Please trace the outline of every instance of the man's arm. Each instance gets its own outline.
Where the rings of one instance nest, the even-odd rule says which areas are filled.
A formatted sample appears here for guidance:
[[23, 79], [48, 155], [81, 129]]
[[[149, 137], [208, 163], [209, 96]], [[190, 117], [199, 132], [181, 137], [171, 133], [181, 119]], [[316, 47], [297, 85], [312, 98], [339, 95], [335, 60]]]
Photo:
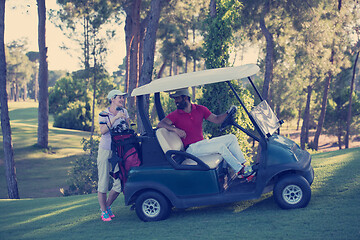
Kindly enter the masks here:
[[180, 138], [185, 138], [186, 136], [186, 132], [181, 129], [175, 127], [170, 119], [166, 118], [164, 118], [158, 123], [157, 128], [164, 128], [170, 131], [172, 131], [176, 133]]
[[217, 124], [221, 124], [225, 119], [228, 114], [226, 113], [220, 115], [216, 115], [212, 113], [206, 120], [207, 120], [213, 123]]

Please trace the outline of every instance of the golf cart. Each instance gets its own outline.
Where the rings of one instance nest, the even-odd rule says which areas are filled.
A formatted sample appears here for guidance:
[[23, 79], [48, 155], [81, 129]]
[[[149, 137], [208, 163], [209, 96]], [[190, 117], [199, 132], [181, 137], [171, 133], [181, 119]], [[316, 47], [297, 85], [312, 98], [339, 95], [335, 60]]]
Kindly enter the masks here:
[[[173, 207], [181, 209], [199, 206], [227, 203], [260, 198], [262, 194], [273, 191], [274, 199], [280, 207], [286, 209], [301, 208], [307, 206], [311, 197], [311, 185], [314, 178], [314, 174], [311, 164], [311, 156], [307, 151], [301, 150], [297, 144], [281, 135], [279, 129], [282, 122], [278, 120], [269, 106], [261, 97], [250, 77], [259, 71], [259, 66], [251, 64], [241, 66], [207, 70], [177, 75], [158, 79], [138, 88], [134, 89], [131, 95], [136, 97], [138, 109], [146, 134], [137, 137], [141, 143], [140, 152], [142, 164], [130, 170], [124, 189], [125, 203], [135, 209], [139, 218], [144, 221], [155, 221], [167, 219]], [[155, 129], [151, 126], [149, 117], [145, 112], [145, 96], [153, 93], [159, 121], [166, 116], [160, 102], [160, 93], [190, 87], [219, 82], [227, 82], [239, 102], [239, 106], [243, 108], [254, 126], [255, 133], [244, 128], [234, 121], [236, 110], [232, 110], [220, 127], [223, 128], [232, 125], [244, 132], [259, 144], [258, 160], [255, 166], [256, 176], [254, 182], [248, 182], [238, 178], [219, 154], [215, 154], [199, 157], [186, 153], [181, 139], [174, 133], [163, 128]], [[262, 102], [249, 111], [246, 107], [232, 85], [231, 80], [247, 78]]]

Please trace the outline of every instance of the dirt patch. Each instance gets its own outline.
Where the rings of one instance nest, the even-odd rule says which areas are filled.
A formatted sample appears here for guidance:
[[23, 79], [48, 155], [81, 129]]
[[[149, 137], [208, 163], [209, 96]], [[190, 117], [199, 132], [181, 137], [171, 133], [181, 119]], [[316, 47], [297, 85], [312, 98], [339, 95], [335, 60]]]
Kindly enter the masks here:
[[[319, 140], [319, 152], [326, 152], [339, 150], [338, 140], [336, 136], [329, 135], [325, 134], [321, 134]], [[282, 131], [282, 133], [281, 134], [289, 138], [297, 143], [300, 143], [300, 135], [301, 131], [299, 130], [297, 131]], [[359, 136], [356, 136], [352, 137], [350, 142], [349, 147], [352, 148], [360, 147], [360, 138]], [[309, 142], [313, 141], [314, 140], [315, 130], [310, 130], [309, 135]], [[344, 147], [346, 146], [342, 145], [342, 149], [346, 148]]]

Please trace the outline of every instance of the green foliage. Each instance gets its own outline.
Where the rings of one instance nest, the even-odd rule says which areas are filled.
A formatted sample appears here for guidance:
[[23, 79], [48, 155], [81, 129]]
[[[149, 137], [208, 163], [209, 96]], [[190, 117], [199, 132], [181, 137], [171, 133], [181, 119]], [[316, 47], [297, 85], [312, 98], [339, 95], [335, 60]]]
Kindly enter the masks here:
[[54, 126], [56, 127], [74, 129], [80, 130], [89, 131], [91, 127], [91, 117], [90, 100], [85, 79], [79, 78], [74, 78], [69, 75], [58, 80], [55, 85], [51, 90], [49, 97], [49, 112], [54, 114]]
[[68, 181], [69, 187], [68, 189], [63, 191], [64, 196], [84, 194], [89, 194], [97, 190], [97, 185], [98, 178], [97, 163], [97, 156], [99, 141], [100, 140], [95, 138], [88, 140], [83, 138], [81, 142], [83, 146], [83, 150], [88, 153], [77, 158], [76, 158], [74, 162], [71, 162], [72, 166], [69, 172], [69, 177], [70, 177]]
[[[239, 18], [239, 11], [242, 6], [240, 2], [235, 0], [221, 0], [216, 1], [217, 7], [216, 12], [216, 16], [212, 16], [209, 14], [205, 22], [207, 31], [204, 35], [205, 41], [204, 46], [205, 52], [204, 56], [207, 69], [215, 68], [219, 68], [228, 66], [229, 54], [229, 50], [232, 43], [232, 38], [233, 30]], [[206, 106], [215, 114], [222, 114], [232, 105], [237, 105], [239, 104], [229, 86], [225, 83], [217, 83], [203, 87], [203, 96], [199, 103]], [[248, 136], [241, 131], [232, 127], [231, 129], [227, 129], [225, 132], [235, 134], [241, 143], [241, 148], [244, 153], [249, 153], [250, 149], [249, 144], [247, 144]], [[249, 91], [241, 87], [233, 80], [232, 83], [237, 92], [241, 97], [247, 107], [251, 107], [254, 103]], [[215, 137], [224, 134], [219, 130], [219, 126], [204, 121], [204, 132], [211, 137]], [[239, 112], [236, 118], [236, 122], [241, 122], [242, 127], [250, 129], [252, 128], [251, 122], [243, 109], [239, 108]]]
[[[91, 128], [91, 95], [92, 87], [88, 82], [85, 71], [81, 70], [73, 73], [72, 75], [68, 75], [58, 80], [53, 88], [51, 88], [49, 98], [49, 112], [54, 114], [54, 126], [57, 127], [89, 131]], [[108, 92], [116, 87], [105, 71], [98, 75], [99, 78], [96, 87], [96, 103], [101, 106], [105, 106], [107, 103], [106, 96]]]
[[[349, 105], [349, 93], [350, 91], [348, 87], [338, 91], [332, 95], [328, 102], [325, 119], [324, 126], [325, 129], [328, 134], [339, 136], [343, 136], [345, 133], [347, 117]], [[360, 99], [354, 92], [353, 97], [352, 108], [352, 112], [353, 120], [355, 120], [359, 117], [360, 113]]]
[[217, 68], [222, 67], [228, 66], [229, 54], [229, 50], [232, 43], [232, 36], [234, 27], [238, 20], [240, 16], [240, 10], [242, 6], [240, 2], [236, 0], [216, 0], [216, 16], [211, 16], [210, 13], [204, 23], [206, 25], [205, 29], [204, 38], [204, 47], [205, 51], [204, 56], [207, 69]]
[[67, 76], [60, 79], [56, 82], [54, 87], [50, 89], [49, 100], [49, 113], [58, 114], [67, 108], [69, 103], [75, 102], [77, 101], [86, 102], [87, 94], [87, 85], [84, 79], [80, 78], [74, 78], [70, 75]]
[[90, 105], [87, 101], [86, 103], [78, 101], [76, 101], [68, 104], [66, 109], [63, 110], [56, 115], [55, 114], [54, 121], [54, 127], [73, 129], [79, 130], [90, 131], [91, 127], [91, 112]]
[[[333, 87], [330, 92], [327, 106], [324, 124], [324, 128], [327, 134], [338, 136], [338, 140], [341, 141], [344, 136], [346, 131], [348, 110], [349, 110], [349, 104], [350, 88], [349, 83], [352, 77], [352, 67], [347, 69], [343, 69], [341, 73], [337, 75], [333, 83]], [[350, 131], [352, 135], [358, 134], [360, 129], [358, 124], [359, 120], [360, 112], [360, 102], [359, 95], [353, 92], [352, 99], [352, 104], [351, 108], [352, 112], [352, 123], [350, 127]]]
[[5, 49], [7, 78], [8, 85], [10, 89], [9, 94], [9, 98], [12, 100], [18, 101], [21, 96], [25, 101], [27, 97], [26, 86], [29, 81], [30, 81], [31, 75], [34, 71], [33, 67], [35, 66], [35, 63], [31, 62], [26, 54], [26, 48], [27, 44], [26, 40], [16, 40], [8, 43]]

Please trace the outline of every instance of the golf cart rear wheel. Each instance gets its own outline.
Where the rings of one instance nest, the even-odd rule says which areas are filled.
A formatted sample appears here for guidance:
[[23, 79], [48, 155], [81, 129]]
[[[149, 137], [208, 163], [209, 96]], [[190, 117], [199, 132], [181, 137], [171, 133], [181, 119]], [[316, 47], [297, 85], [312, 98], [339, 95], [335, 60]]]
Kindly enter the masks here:
[[273, 192], [274, 198], [276, 202], [281, 208], [285, 209], [289, 209], [302, 208], [307, 206], [310, 200], [311, 196], [311, 189], [309, 184], [305, 178], [299, 175], [289, 175], [280, 179], [276, 184]]
[[169, 215], [171, 210], [169, 202], [162, 194], [156, 192], [150, 191], [141, 194], [136, 200], [135, 206], [137, 215], [142, 221], [147, 222], [154, 221], [158, 221], [166, 219]]

